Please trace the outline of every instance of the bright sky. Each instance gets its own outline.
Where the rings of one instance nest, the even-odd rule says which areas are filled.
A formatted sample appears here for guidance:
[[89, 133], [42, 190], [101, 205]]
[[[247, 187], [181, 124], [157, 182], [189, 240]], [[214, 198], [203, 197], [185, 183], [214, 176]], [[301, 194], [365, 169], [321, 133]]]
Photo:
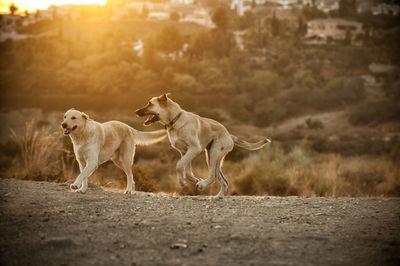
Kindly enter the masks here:
[[4, 0], [0, 0], [0, 12], [4, 13], [4, 12], [8, 13], [9, 12], [9, 8], [8, 7], [13, 3], [19, 8], [18, 12], [22, 12], [26, 10], [30, 11], [34, 11], [37, 9], [46, 9], [50, 6], [52, 5], [73, 4], [99, 4], [103, 5], [108, 1], [106, 0], [18, 0], [12, 1]]

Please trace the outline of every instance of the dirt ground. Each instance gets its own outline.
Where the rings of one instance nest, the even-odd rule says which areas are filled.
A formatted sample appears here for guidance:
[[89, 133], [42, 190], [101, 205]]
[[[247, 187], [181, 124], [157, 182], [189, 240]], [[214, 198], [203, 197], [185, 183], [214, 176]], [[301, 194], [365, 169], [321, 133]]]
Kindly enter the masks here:
[[0, 265], [7, 265], [400, 265], [400, 198], [335, 198], [230, 196], [218, 201], [202, 196], [173, 196], [140, 192], [127, 196], [116, 190], [107, 190], [91, 185], [85, 195], [71, 192], [66, 184], [0, 179]]

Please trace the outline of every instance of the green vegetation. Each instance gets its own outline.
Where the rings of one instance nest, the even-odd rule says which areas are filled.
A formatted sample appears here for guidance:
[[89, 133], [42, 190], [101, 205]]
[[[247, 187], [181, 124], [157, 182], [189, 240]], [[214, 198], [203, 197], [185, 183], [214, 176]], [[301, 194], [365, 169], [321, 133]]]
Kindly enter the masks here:
[[[366, 14], [354, 14], [353, 1], [341, 1], [340, 11], [329, 15], [361, 21], [365, 26], [365, 35], [358, 36], [359, 46], [344, 42], [329, 42], [323, 45], [309, 45], [303, 38], [308, 20], [327, 16], [314, 6], [308, 6], [285, 18], [265, 7], [238, 17], [225, 6], [218, 6], [211, 14], [216, 27], [211, 29], [191, 23], [180, 23], [179, 12], [171, 13], [170, 19], [162, 22], [146, 20], [148, 9], [136, 14], [129, 14], [118, 22], [106, 18], [86, 19], [79, 21], [46, 20], [18, 29], [20, 33], [32, 34], [32, 38], [15, 41], [9, 40], [0, 43], [0, 74], [1, 106], [3, 111], [27, 108], [40, 108], [47, 111], [63, 111], [71, 107], [99, 112], [112, 109], [132, 111], [141, 106], [151, 97], [166, 92], [173, 92], [173, 98], [184, 108], [225, 123], [268, 128], [272, 132], [287, 121], [299, 119], [298, 123], [288, 130], [276, 131], [273, 141], [283, 146], [248, 159], [249, 153], [236, 150], [226, 159], [235, 175], [240, 174], [231, 193], [244, 194], [323, 195], [398, 195], [398, 169], [393, 165], [400, 159], [399, 144], [395, 126], [388, 132], [381, 128], [388, 123], [398, 124], [400, 115], [399, 73], [400, 59], [399, 18], [388, 16], [377, 17]], [[14, 134], [14, 141], [4, 141], [0, 146], [0, 167], [6, 171], [16, 159], [27, 174], [35, 164], [41, 169], [51, 161], [57, 162], [57, 169], [74, 169], [72, 155], [62, 152], [43, 158], [43, 162], [32, 163], [22, 158], [25, 153], [22, 139]], [[152, 168], [155, 173], [138, 174], [151, 183], [143, 183], [143, 188], [155, 191], [173, 191], [177, 189], [166, 180], [172, 174], [168, 172], [170, 160], [161, 166]], [[315, 114], [344, 111], [346, 118], [339, 121], [337, 132], [334, 121], [320, 119]], [[362, 180], [372, 181], [373, 174], [383, 176], [378, 183], [371, 185], [375, 190], [351, 191], [350, 186], [364, 187]], [[346, 157], [356, 164], [371, 163], [379, 169], [376, 174], [369, 168], [363, 172], [346, 164]], [[372, 63], [388, 65], [394, 70], [376, 73], [368, 67]], [[334, 172], [332, 162], [351, 168], [342, 173]], [[371, 162], [376, 158], [391, 170], [392, 174]], [[341, 132], [343, 124], [352, 128], [360, 128], [360, 132]], [[35, 174], [49, 179], [57, 176], [52, 172]], [[192, 187], [182, 194], [198, 193]], [[331, 170], [330, 175], [324, 175], [324, 166]], [[110, 182], [99, 176], [99, 184]], [[138, 49], [140, 39], [143, 44], [143, 50]], [[59, 149], [69, 148], [63, 142]], [[59, 175], [67, 178], [72, 173]], [[117, 185], [124, 182], [122, 176]], [[149, 159], [155, 156], [148, 152]], [[215, 1], [208, 1], [211, 7]]]

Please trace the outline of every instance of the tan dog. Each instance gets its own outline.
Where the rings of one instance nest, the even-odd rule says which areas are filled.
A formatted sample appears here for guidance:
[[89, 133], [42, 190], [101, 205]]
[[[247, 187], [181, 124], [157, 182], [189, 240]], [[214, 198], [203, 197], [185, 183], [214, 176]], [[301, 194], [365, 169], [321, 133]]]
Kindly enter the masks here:
[[[195, 183], [197, 187], [201, 189], [212, 183], [217, 177], [221, 185], [221, 189], [216, 197], [219, 198], [223, 197], [228, 187], [228, 182], [222, 172], [221, 168], [224, 158], [233, 148], [235, 144], [240, 147], [250, 150], [256, 150], [261, 148], [271, 141], [269, 139], [265, 139], [256, 143], [249, 143], [229, 134], [227, 130], [223, 125], [212, 119], [204, 118], [190, 112], [185, 111], [165, 94], [159, 97], [153, 97], [146, 106], [136, 111], [137, 116], [143, 116], [150, 115], [144, 123], [147, 126], [157, 121], [165, 125], [171, 145], [181, 153], [181, 157], [176, 166], [178, 178], [181, 186], [185, 186], [184, 172], [189, 180]], [[209, 170], [209, 177], [205, 180], [200, 180], [194, 176], [192, 171], [191, 161], [204, 150], [205, 151]]]
[[165, 130], [161, 130], [150, 132], [143, 132], [136, 130], [124, 123], [117, 121], [111, 121], [103, 123], [99, 123], [91, 119], [84, 113], [70, 108], [65, 114], [62, 124], [63, 134], [71, 138], [76, 159], [79, 163], [80, 173], [73, 184], [70, 187], [78, 192], [85, 193], [88, 186], [88, 178], [97, 168], [101, 164], [111, 159], [115, 164], [124, 171], [127, 177], [127, 186], [124, 194], [131, 194], [134, 190], [134, 184], [132, 171], [135, 149], [135, 145], [147, 145], [155, 143], [165, 138], [167, 134]]

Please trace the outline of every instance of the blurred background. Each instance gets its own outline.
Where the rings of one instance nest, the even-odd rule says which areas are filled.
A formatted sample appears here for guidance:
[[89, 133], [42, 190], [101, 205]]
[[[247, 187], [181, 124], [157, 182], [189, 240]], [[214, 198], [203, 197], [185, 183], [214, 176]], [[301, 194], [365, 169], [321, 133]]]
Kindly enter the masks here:
[[[255, 153], [236, 148], [227, 156], [223, 169], [230, 183], [228, 194], [236, 195], [366, 196], [400, 196], [400, 2], [392, 0], [158, 0], [146, 1], [124, 0], [91, 0], [85, 1], [63, 0], [27, 1], [0, 1], [0, 81], [1, 97], [0, 120], [0, 177], [61, 182], [75, 178], [78, 173], [70, 139], [63, 136], [59, 126], [65, 111], [72, 107], [84, 111], [97, 121], [120, 120], [140, 130], [156, 130], [160, 125], [143, 128], [141, 119], [136, 117], [133, 111], [146, 104], [149, 98], [166, 92], [185, 109], [219, 121], [233, 134], [250, 141], [270, 137], [273, 144]], [[166, 141], [150, 146], [137, 148], [134, 169], [137, 190], [186, 195], [218, 193], [220, 184], [214, 184], [204, 191], [197, 191], [192, 184], [180, 189], [176, 178], [175, 165], [180, 156]], [[104, 186], [124, 188], [126, 183], [125, 175], [111, 163], [104, 163], [88, 181]], [[204, 180], [208, 174], [203, 154], [194, 162], [194, 173]]]

